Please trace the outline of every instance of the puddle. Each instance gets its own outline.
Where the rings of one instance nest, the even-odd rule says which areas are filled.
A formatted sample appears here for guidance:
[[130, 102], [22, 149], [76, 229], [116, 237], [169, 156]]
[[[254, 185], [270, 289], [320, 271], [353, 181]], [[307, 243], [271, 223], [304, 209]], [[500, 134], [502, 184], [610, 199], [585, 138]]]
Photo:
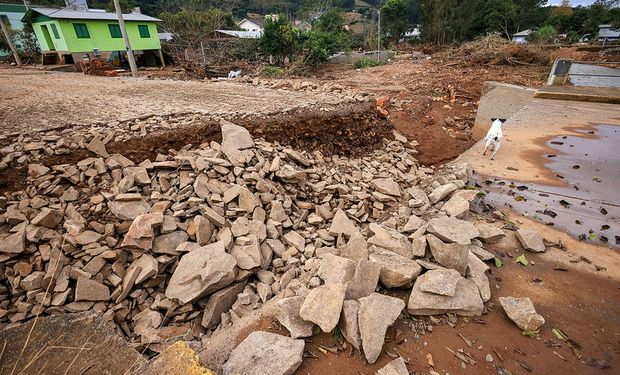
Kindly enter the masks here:
[[600, 125], [588, 130], [579, 131], [585, 136], [568, 135], [556, 137], [548, 141], [546, 145], [555, 151], [546, 155], [547, 159], [546, 167], [553, 172], [554, 176], [568, 184], [563, 186], [554, 186], [505, 180], [476, 175], [477, 182], [486, 194], [483, 201], [498, 208], [509, 207], [520, 213], [539, 220], [546, 224], [556, 226], [580, 239], [588, 242], [620, 248], [620, 126]]

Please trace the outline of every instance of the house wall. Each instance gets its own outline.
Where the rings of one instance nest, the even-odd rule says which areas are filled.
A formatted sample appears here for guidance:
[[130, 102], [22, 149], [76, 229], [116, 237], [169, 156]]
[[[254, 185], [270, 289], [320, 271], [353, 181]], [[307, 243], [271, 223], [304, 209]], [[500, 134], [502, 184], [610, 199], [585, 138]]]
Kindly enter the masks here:
[[260, 26], [252, 22], [247, 20], [243, 20], [239, 25], [240, 28], [247, 31], [258, 31], [262, 32], [263, 30], [264, 29]]
[[[124, 51], [125, 49], [123, 38], [112, 38], [107, 24], [119, 24], [113, 21], [77, 20], [68, 20], [62, 19], [58, 20], [45, 21], [33, 23], [34, 29], [43, 51], [50, 51], [51, 49], [46, 44], [41, 25], [47, 25], [57, 51], [64, 51], [75, 53], [92, 52], [95, 47], [103, 51]], [[133, 50], [155, 50], [161, 48], [156, 23], [152, 22], [147, 22], [125, 21], [128, 35]], [[85, 23], [88, 28], [90, 38], [78, 38], [73, 25], [75, 23]], [[150, 38], [141, 38], [139, 32], [138, 25], [147, 25], [149, 29]], [[55, 39], [50, 26], [52, 23], [56, 24], [60, 35], [60, 39]]]

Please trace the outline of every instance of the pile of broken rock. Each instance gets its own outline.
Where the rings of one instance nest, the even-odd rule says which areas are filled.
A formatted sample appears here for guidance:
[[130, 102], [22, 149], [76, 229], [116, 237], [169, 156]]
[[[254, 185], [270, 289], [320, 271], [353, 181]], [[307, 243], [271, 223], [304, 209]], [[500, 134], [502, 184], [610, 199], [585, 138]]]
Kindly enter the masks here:
[[[315, 324], [327, 333], [338, 326], [350, 345], [363, 351], [368, 361], [374, 364], [382, 350], [386, 329], [404, 312], [413, 315], [452, 313], [470, 316], [481, 315], [490, 296], [486, 262], [494, 257], [482, 247], [505, 236], [503, 230], [488, 222], [470, 222], [469, 207], [478, 191], [466, 189], [470, 173], [467, 165], [449, 165], [438, 171], [417, 165], [415, 145], [398, 134], [367, 157], [349, 158], [297, 151], [283, 146], [253, 139], [244, 128], [222, 120], [222, 141], [170, 152], [137, 164], [121, 155], [91, 157], [70, 165], [29, 164], [25, 190], [7, 193], [1, 199], [0, 276], [0, 329], [29, 319], [36, 315], [93, 310], [114, 321], [122, 332], [140, 346], [160, 352], [171, 337], [191, 338], [210, 334], [212, 330], [242, 318], [273, 298], [277, 308], [276, 318], [290, 331], [291, 338], [255, 334], [248, 337], [258, 342], [246, 346], [252, 351], [283, 345], [289, 350], [304, 351], [299, 338], [312, 336]], [[225, 366], [225, 373], [241, 373], [247, 356], [241, 344]], [[407, 302], [380, 292], [394, 288], [412, 290]], [[279, 363], [272, 357], [265, 367]], [[275, 340], [293, 340], [285, 345]]]

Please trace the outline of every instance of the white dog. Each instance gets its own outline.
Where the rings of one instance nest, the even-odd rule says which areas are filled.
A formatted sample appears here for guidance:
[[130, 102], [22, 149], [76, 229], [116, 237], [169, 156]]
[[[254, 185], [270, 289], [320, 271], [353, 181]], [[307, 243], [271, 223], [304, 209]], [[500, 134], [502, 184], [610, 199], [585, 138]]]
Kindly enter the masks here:
[[486, 142], [483, 154], [484, 156], [489, 146], [493, 152], [491, 160], [494, 160], [496, 154], [500, 147], [501, 141], [503, 137], [502, 129], [502, 125], [507, 119], [492, 118], [492, 124], [485, 138]]

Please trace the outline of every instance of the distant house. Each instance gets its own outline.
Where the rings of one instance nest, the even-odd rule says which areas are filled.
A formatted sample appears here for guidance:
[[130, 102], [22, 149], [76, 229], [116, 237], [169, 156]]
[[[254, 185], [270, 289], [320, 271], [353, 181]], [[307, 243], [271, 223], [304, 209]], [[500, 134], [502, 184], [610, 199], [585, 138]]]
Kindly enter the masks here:
[[528, 43], [528, 39], [532, 32], [532, 30], [528, 29], [512, 35], [512, 40], [514, 43], [521, 44], [526, 44]]
[[615, 41], [620, 39], [620, 29], [614, 28], [614, 26], [610, 24], [601, 24], [603, 25], [599, 25], [598, 40], [599, 41], [604, 42]]
[[253, 32], [258, 32], [262, 33], [264, 30], [264, 25], [265, 19], [263, 18], [256, 18], [252, 19], [244, 18], [243, 20], [238, 23], [238, 27], [246, 31]]
[[[23, 29], [23, 24], [21, 20], [27, 10], [24, 5], [16, 4], [6, 4], [0, 3], [0, 19], [6, 23], [13, 31], [18, 32]], [[0, 58], [7, 57], [10, 53], [10, 51], [6, 51], [0, 50]], [[17, 48], [20, 49], [22, 48], [21, 39], [20, 41], [17, 37], [14, 41]], [[0, 31], [0, 37], [3, 38], [2, 34]]]
[[[40, 7], [30, 7], [22, 19], [23, 22], [31, 22], [44, 56], [43, 63], [52, 64], [58, 63], [77, 64], [79, 60], [94, 56], [119, 60], [124, 57], [125, 47], [118, 21], [117, 14], [96, 9], [66, 7], [59, 9]], [[163, 65], [163, 59], [157, 27], [159, 19], [138, 13], [133, 13], [122, 15], [125, 21], [128, 37], [139, 64], [148, 65], [156, 65], [158, 57]], [[81, 4], [85, 5], [85, 1], [81, 0]]]

